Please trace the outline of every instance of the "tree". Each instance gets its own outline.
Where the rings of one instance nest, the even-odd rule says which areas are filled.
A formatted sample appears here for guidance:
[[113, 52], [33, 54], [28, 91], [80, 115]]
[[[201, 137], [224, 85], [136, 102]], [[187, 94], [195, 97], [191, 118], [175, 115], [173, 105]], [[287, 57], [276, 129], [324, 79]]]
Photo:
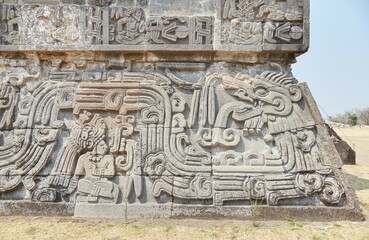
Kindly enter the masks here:
[[352, 113], [348, 115], [348, 124], [351, 126], [356, 126], [358, 122], [358, 117], [356, 113]]
[[358, 111], [358, 123], [362, 125], [369, 125], [369, 107]]
[[343, 113], [337, 114], [329, 117], [329, 121], [337, 123], [346, 124], [353, 126], [360, 125], [369, 125], [369, 107], [359, 110], [355, 110], [347, 111]]
[[349, 119], [349, 115], [353, 112], [346, 111], [345, 113], [341, 114], [337, 114], [333, 116], [329, 117], [329, 121], [343, 124], [348, 124]]

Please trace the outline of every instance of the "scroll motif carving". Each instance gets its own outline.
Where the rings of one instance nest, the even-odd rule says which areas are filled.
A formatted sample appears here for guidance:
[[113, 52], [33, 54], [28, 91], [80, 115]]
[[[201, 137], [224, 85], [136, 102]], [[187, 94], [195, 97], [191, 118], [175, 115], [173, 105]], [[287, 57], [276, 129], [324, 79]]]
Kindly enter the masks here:
[[38, 85], [37, 89], [28, 88], [26, 96], [21, 96], [19, 89], [24, 87], [25, 81], [32, 79], [37, 75], [35, 71], [33, 77], [27, 73], [20, 74], [16, 81], [10, 74], [8, 80], [2, 83], [4, 103], [2, 118], [2, 128], [5, 132], [6, 136], [1, 147], [1, 170], [2, 172], [1, 191], [7, 191], [12, 190], [22, 183], [27, 190], [32, 192], [36, 187], [36, 183], [34, 179], [45, 166], [50, 163], [54, 147], [55, 147], [58, 134], [64, 123], [58, 119], [58, 114], [62, 105], [65, 110], [69, 104], [65, 102], [66, 98], [60, 98], [60, 92], [67, 91], [72, 91], [76, 84], [56, 84], [45, 82]]
[[[153, 197], [160, 198], [164, 193], [180, 199], [194, 199], [213, 200], [215, 205], [221, 205], [225, 202], [255, 199], [265, 199], [269, 205], [276, 205], [287, 199], [301, 198], [320, 194], [323, 203], [336, 204], [340, 202], [344, 192], [341, 186], [337, 183], [328, 166], [324, 166], [317, 142], [317, 131], [311, 119], [303, 113], [301, 89], [290, 73], [277, 64], [271, 64], [269, 69], [252, 76], [241, 72], [229, 72], [220, 64], [195, 83], [186, 82], [167, 69], [162, 73], [120, 73], [121, 78], [103, 85], [91, 82], [82, 83], [78, 85], [65, 83], [61, 84], [44, 83], [33, 89], [31, 94], [21, 98], [18, 90], [26, 80], [12, 80], [4, 83], [2, 93], [4, 102], [3, 129], [10, 127], [8, 118], [14, 117], [14, 112], [19, 112], [16, 123], [18, 127], [25, 126], [24, 130], [14, 131], [15, 137], [19, 139], [2, 150], [20, 148], [28, 138], [34, 145], [27, 145], [44, 156], [42, 161], [38, 160], [32, 169], [27, 170], [27, 177], [21, 177], [29, 160], [19, 157], [15, 164], [8, 163], [1, 170], [5, 176], [12, 176], [2, 180], [2, 191], [10, 191], [22, 182], [27, 189], [35, 191], [32, 196], [33, 201], [56, 201], [58, 195], [65, 197], [75, 194], [77, 202], [86, 202], [90, 204], [119, 204], [120, 193], [129, 198], [133, 190], [142, 201], [143, 191], [150, 191]], [[73, 109], [74, 116], [79, 116], [71, 127], [69, 137], [64, 140], [53, 165], [52, 173], [38, 186], [31, 177], [41, 170], [50, 160], [49, 155], [58, 138], [63, 122], [57, 119], [58, 110], [67, 111]], [[51, 127], [28, 130], [30, 119], [34, 119], [32, 123]], [[152, 185], [151, 189], [145, 189], [144, 178], [139, 176], [147, 176]], [[124, 188], [116, 183], [119, 177], [124, 177]], [[50, 107], [36, 108], [38, 102]], [[102, 112], [112, 113], [110, 117]], [[9, 151], [7, 156], [15, 153]]]
[[[145, 201], [148, 195], [160, 199], [166, 194], [176, 199], [213, 201], [214, 205], [222, 205], [227, 202], [263, 199], [270, 205], [277, 205], [292, 199], [307, 198], [318, 195], [322, 203], [330, 205], [342, 202], [345, 191], [321, 156], [317, 129], [311, 118], [305, 114], [302, 89], [290, 72], [280, 65], [271, 64], [253, 75], [246, 71], [231, 71], [222, 63], [214, 65], [199, 79], [189, 82], [167, 68], [162, 72], [141, 73], [115, 70], [116, 77], [108, 81], [85, 79], [83, 75], [90, 63], [82, 61], [51, 61], [51, 72], [71, 72], [74, 78], [62, 82], [52, 74], [48, 81], [33, 82], [40, 77], [40, 60], [34, 57], [28, 59], [22, 68], [15, 70], [7, 75], [1, 86], [2, 107], [1, 124], [3, 143], [0, 147], [1, 169], [1, 191], [6, 193], [13, 190], [22, 184], [27, 191], [29, 200], [45, 202], [65, 200], [96, 204], [122, 204], [123, 198], [130, 198], [132, 202]], [[51, 169], [46, 179], [35, 181], [38, 175], [47, 166]], [[59, 118], [61, 111], [69, 114], [68, 121]], [[60, 147], [55, 155], [51, 154], [57, 143]], [[62, 140], [59, 135], [65, 127], [67, 131]], [[75, 83], [76, 79], [81, 79], [82, 83]]]

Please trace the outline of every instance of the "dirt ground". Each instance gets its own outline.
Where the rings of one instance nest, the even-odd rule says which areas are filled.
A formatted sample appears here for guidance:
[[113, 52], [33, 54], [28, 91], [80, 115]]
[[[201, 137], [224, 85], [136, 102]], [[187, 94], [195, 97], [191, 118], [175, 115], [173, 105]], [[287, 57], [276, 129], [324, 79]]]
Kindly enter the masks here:
[[97, 239], [108, 239], [112, 240], [127, 239], [206, 239], [264, 239], [262, 240], [289, 239], [293, 240], [300, 239], [335, 239], [369, 239], [369, 224], [366, 222], [356, 222], [352, 223], [348, 222], [323, 223], [315, 222], [300, 222], [289, 219], [283, 221], [273, 222], [257, 222], [256, 226], [250, 221], [235, 221], [227, 220], [223, 221], [199, 220], [155, 220], [125, 223], [123, 220], [100, 220], [46, 217], [27, 217], [25, 218], [15, 217], [0, 219], [0, 239], [7, 239]]
[[[112, 240], [129, 239], [250, 239], [294, 239], [335, 239], [364, 239], [369, 239], [369, 221], [359, 222], [331, 222], [327, 223], [315, 222], [303, 222], [292, 219], [285, 219], [275, 222], [247, 221], [219, 220], [196, 220], [192, 219], [178, 220], [161, 219], [133, 221], [127, 222], [123, 220], [79, 219], [71, 217], [0, 217], [0, 239], [75, 239], [108, 239]], [[344, 169], [354, 187], [368, 219], [369, 205], [369, 129], [336, 129], [337, 133], [345, 139], [349, 138], [357, 151], [357, 166], [345, 166]]]

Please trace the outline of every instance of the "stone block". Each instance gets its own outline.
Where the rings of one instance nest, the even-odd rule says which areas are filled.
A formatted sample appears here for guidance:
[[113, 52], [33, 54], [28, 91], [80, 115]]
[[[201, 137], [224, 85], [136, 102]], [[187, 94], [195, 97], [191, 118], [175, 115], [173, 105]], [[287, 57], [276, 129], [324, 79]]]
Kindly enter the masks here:
[[74, 217], [95, 218], [109, 218], [132, 219], [139, 219], [162, 218], [169, 218], [171, 215], [171, 204], [153, 205], [146, 204], [140, 205], [110, 204], [95, 204], [81, 203], [77, 203], [75, 207]]

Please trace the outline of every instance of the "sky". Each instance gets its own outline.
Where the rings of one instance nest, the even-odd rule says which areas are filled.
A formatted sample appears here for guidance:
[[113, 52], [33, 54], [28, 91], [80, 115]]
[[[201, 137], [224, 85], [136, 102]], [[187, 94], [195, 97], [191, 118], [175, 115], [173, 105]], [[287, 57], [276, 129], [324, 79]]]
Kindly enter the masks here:
[[[307, 82], [312, 93], [318, 105], [330, 116], [352, 110], [357, 109], [361, 109], [369, 107], [369, 0], [310, 0], [311, 22], [310, 29], [311, 33], [310, 40], [310, 48], [308, 52], [297, 58], [297, 62], [292, 66], [295, 77], [301, 82]], [[323, 112], [323, 117], [327, 117]]]

